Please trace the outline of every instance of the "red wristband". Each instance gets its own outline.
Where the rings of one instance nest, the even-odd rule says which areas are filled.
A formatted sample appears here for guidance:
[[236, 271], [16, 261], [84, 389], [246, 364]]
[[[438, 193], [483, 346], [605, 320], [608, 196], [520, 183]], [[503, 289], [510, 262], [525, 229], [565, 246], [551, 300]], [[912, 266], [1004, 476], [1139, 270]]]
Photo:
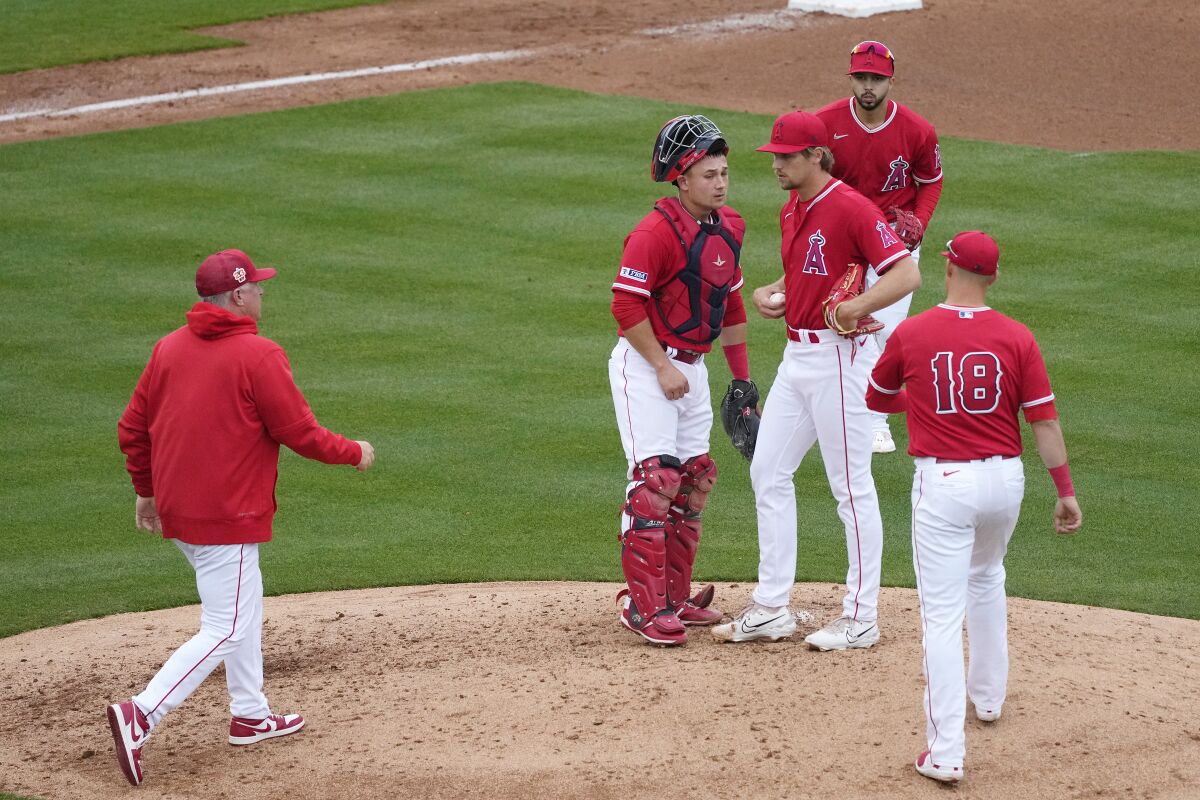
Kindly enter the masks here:
[[745, 342], [739, 344], [723, 346], [723, 351], [731, 372], [733, 380], [749, 381], [750, 377], [747, 346]]
[[1059, 498], [1075, 496], [1075, 492], [1068, 464], [1066, 463], [1048, 470], [1057, 490], [1057, 494]]

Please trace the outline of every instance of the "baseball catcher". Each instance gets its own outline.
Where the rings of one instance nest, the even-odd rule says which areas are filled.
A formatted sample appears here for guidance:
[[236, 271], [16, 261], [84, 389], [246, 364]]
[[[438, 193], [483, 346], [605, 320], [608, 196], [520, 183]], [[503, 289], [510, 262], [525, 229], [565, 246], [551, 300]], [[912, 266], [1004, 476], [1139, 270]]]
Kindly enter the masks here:
[[842, 281], [837, 285], [823, 304], [823, 317], [826, 325], [840, 335], [847, 338], [856, 338], [877, 332], [883, 328], [882, 324], [871, 315], [867, 315], [858, 319], [853, 327], [843, 326], [838, 318], [837, 309], [841, 304], [857, 297], [863, 292], [863, 265], [856, 263], [850, 263]]
[[[620, 336], [609, 362], [610, 385], [628, 470], [620, 523], [621, 567], [629, 588], [618, 594], [621, 624], [653, 644], [668, 646], [687, 642], [686, 625], [714, 625], [723, 615], [711, 605], [714, 593], [711, 584], [692, 594], [692, 573], [702, 529], [702, 514], [719, 473], [709, 449], [713, 414], [706, 360], [719, 341], [733, 380], [730, 393], [752, 409], [758, 401], [749, 373], [740, 256], [746, 223], [726, 202], [729, 184], [726, 140], [717, 125], [702, 115], [683, 115], [670, 120], [658, 132], [652, 152], [651, 179], [675, 186], [675, 195], [661, 198], [627, 237], [613, 289], [612, 311]], [[737, 421], [735, 446], [749, 457], [758, 418], [753, 414]]]

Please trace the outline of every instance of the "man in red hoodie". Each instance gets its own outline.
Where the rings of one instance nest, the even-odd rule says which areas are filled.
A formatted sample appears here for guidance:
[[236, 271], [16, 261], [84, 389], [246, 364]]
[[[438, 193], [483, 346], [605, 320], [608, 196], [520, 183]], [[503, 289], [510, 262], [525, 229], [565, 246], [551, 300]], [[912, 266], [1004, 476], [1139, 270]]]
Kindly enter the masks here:
[[367, 470], [375, 459], [369, 442], [349, 440], [320, 426], [293, 380], [287, 356], [279, 345], [256, 334], [262, 308], [262, 282], [276, 275], [274, 268], [257, 269], [242, 250], [225, 250], [207, 257], [195, 273], [199, 300], [187, 314], [187, 324], [158, 341], [118, 426], [119, 440], [136, 493], [136, 526], [174, 540], [194, 569], [201, 605], [201, 630], [170, 657], [141, 694], [106, 709], [121, 770], [133, 786], [142, 783], [141, 751], [153, 728], [224, 662], [231, 703], [230, 744], [243, 745], [298, 732], [305, 723], [299, 714], [272, 714], [263, 691], [261, 640], [262, 588], [257, 545], [270, 540], [280, 443], [307, 458]]

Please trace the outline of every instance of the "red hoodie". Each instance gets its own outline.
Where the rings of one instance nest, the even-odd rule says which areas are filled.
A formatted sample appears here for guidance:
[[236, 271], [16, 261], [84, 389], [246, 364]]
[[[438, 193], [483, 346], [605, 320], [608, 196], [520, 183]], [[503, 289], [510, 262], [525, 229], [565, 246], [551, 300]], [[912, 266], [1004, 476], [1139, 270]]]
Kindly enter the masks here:
[[270, 541], [280, 443], [305, 457], [331, 464], [356, 464], [362, 459], [361, 446], [320, 426], [295, 382], [285, 353], [279, 345], [258, 335], [255, 320], [235, 315], [215, 305], [200, 302], [187, 313], [187, 324], [158, 341], [118, 426], [119, 440], [137, 494], [155, 498], [165, 537], [199, 545], [264, 542]]

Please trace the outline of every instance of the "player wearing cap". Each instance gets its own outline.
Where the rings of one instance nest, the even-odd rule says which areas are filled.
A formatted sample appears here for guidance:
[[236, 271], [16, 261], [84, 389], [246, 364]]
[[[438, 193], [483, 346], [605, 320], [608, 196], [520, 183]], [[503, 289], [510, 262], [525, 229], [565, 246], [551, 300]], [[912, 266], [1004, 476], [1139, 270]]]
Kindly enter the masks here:
[[[762, 317], [786, 319], [788, 343], [765, 406], [751, 473], [757, 511], [760, 554], [758, 581], [751, 603], [733, 622], [713, 628], [717, 638], [728, 641], [789, 637], [796, 629], [796, 617], [787, 607], [796, 572], [797, 526], [794, 473], [813, 444], [817, 443], [845, 531], [848, 554], [847, 588], [840, 617], [805, 639], [810, 646], [823, 650], [869, 647], [879, 640], [877, 609], [882, 551], [882, 524], [871, 469], [871, 429], [865, 399], [868, 373], [860, 356], [862, 338], [846, 338], [825, 325], [823, 304], [853, 263], [872, 266], [881, 277], [873, 287], [836, 308], [841, 329], [918, 288], [920, 278], [916, 265], [875, 204], [829, 173], [834, 164], [827, 128], [817, 115], [794, 111], [775, 120], [770, 142], [758, 150], [773, 154], [773, 168], [781, 187], [790, 193], [781, 211], [783, 278], [755, 290], [752, 300]], [[783, 304], [772, 302], [773, 294], [785, 292]]]
[[735, 383], [751, 389], [746, 345], [746, 316], [741, 293], [740, 253], [745, 227], [742, 217], [726, 204], [729, 184], [726, 141], [715, 123], [700, 115], [684, 115], [668, 121], [656, 137], [650, 174], [656, 182], [673, 182], [677, 196], [661, 198], [626, 238], [620, 267], [613, 285], [612, 312], [620, 330], [609, 363], [609, 376], [619, 432], [629, 466], [620, 523], [621, 565], [629, 588], [618, 594], [621, 624], [655, 644], [667, 646], [686, 643], [685, 625], [710, 625], [721, 619], [721, 613], [709, 606], [714, 591], [710, 584], [692, 597], [691, 578], [701, 531], [701, 514], [718, 474], [709, 450], [712, 413], [705, 356], [719, 339]]
[[[1066, 535], [1079, 529], [1082, 519], [1067, 465], [1067, 455], [1043, 359], [1029, 328], [986, 306], [986, 291], [998, 277], [999, 249], [987, 233], [971, 231], [956, 235], [945, 252], [946, 302], [900, 323], [872, 373], [866, 402], [873, 410], [907, 414], [910, 453], [917, 461], [912, 492], [913, 557], [922, 617], [928, 748], [916, 758], [916, 770], [935, 780], [953, 782], [963, 778], [965, 698], [969, 694], [980, 721], [998, 720], [1006, 694], [1008, 667], [1004, 555], [1018, 519], [1024, 488], [1019, 411], [1031, 423], [1038, 451], [1059, 493], [1054, 512], [1055, 530]], [[969, 669], [964, 677], [962, 630], [965, 615], [969, 641]]]
[[232, 712], [228, 741], [238, 746], [295, 733], [305, 725], [300, 714], [272, 714], [263, 690], [261, 638], [263, 590], [257, 545], [271, 539], [280, 443], [310, 459], [368, 469], [374, 461], [374, 449], [365, 441], [351, 441], [320, 426], [293, 380], [287, 356], [279, 345], [256, 334], [262, 311], [262, 282], [275, 276], [275, 269], [257, 269], [242, 250], [226, 250], [207, 257], [195, 273], [199, 300], [187, 314], [187, 324], [158, 341], [119, 423], [119, 440], [136, 493], [135, 526], [174, 540], [195, 571], [201, 606], [200, 631], [169, 658], [142, 692], [131, 699], [108, 706], [107, 713], [120, 769], [133, 786], [142, 783], [141, 753], [152, 729], [223, 662]]
[[[848, 71], [852, 96], [832, 103], [817, 111], [831, 133], [831, 147], [836, 160], [832, 173], [875, 203], [883, 212], [918, 263], [920, 258], [920, 244], [940, 197], [943, 177], [939, 144], [934, 126], [916, 113], [888, 97], [894, 80], [895, 58], [889, 48], [877, 41], [862, 41], [852, 49]], [[911, 293], [873, 314], [884, 326], [862, 350], [869, 368], [874, 364], [895, 326], [908, 315]], [[874, 453], [894, 452], [895, 446], [885, 415], [872, 413]], [[868, 269], [867, 286], [872, 286], [879, 276]]]

